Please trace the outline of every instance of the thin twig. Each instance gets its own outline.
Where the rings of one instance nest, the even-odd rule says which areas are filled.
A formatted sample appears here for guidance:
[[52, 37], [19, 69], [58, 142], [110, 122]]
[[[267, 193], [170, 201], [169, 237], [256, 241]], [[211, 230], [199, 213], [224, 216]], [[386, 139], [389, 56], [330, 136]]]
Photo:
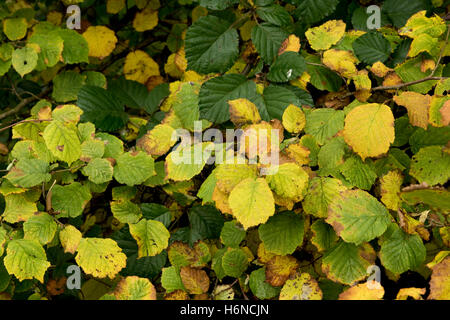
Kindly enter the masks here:
[[387, 90], [399, 89], [405, 87], [420, 83], [427, 81], [434, 80], [444, 80], [448, 78], [449, 77], [434, 77], [430, 76], [421, 79], [409, 82], [396, 85], [388, 86], [381, 86], [375, 87], [371, 89], [372, 91]]
[[450, 24], [447, 28], [446, 40], [445, 41], [444, 45], [441, 50], [440, 53], [439, 57], [435, 66], [435, 67], [430, 75], [430, 77], [434, 76], [435, 73], [438, 68], [442, 58], [447, 46], [449, 38], [450, 32]]
[[25, 119], [27, 120], [22, 120], [7, 126], [2, 128], [0, 128], [0, 132], [1, 132], [15, 126], [23, 123], [32, 122], [36, 122], [53, 121], [50, 119]]
[[30, 103], [38, 99], [40, 99], [46, 95], [51, 91], [51, 87], [47, 87], [37, 96], [33, 96], [23, 99], [13, 108], [5, 112], [0, 114], [0, 120], [17, 113], [24, 107]]

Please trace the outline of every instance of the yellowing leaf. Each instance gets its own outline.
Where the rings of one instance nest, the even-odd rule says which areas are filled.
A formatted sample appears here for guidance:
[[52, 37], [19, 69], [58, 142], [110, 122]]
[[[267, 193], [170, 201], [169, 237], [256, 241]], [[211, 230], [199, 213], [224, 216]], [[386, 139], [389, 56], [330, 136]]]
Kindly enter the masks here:
[[91, 26], [82, 34], [88, 43], [89, 49], [89, 56], [98, 58], [102, 59], [110, 55], [114, 49], [118, 40], [114, 32], [108, 28], [104, 26]]
[[160, 76], [159, 68], [158, 64], [145, 52], [141, 50], [137, 50], [128, 54], [125, 60], [124, 69], [124, 74], [126, 79], [136, 81], [145, 84], [149, 77], [154, 76]]
[[301, 46], [300, 43], [300, 39], [296, 36], [293, 34], [292, 34], [285, 40], [284, 40], [278, 52], [278, 55], [280, 55], [284, 53], [285, 52], [290, 51], [295, 52], [299, 52]]
[[365, 70], [360, 70], [357, 75], [352, 78], [353, 81], [356, 89], [355, 97], [361, 102], [366, 102], [371, 95], [370, 88], [371, 90], [372, 84], [370, 79], [368, 76], [368, 72]]
[[450, 300], [450, 257], [448, 256], [437, 264], [432, 267], [432, 273], [430, 283], [430, 293], [427, 299], [442, 300]]
[[361, 283], [346, 290], [339, 295], [339, 300], [381, 300], [384, 295], [384, 289], [376, 280], [372, 280], [365, 283]]
[[94, 277], [103, 278], [108, 277], [112, 279], [126, 266], [126, 260], [127, 258], [115, 241], [111, 239], [95, 238], [82, 238], [77, 250], [78, 252], [75, 258], [76, 262], [83, 270], [86, 274], [90, 274]]
[[239, 183], [231, 192], [228, 200], [232, 213], [241, 224], [247, 229], [253, 226], [256, 226], [267, 221], [269, 217], [275, 213], [275, 209], [273, 195], [265, 179], [259, 178], [256, 179], [252, 178], [247, 178]]
[[282, 289], [281, 290], [279, 300], [322, 300], [323, 294], [317, 282], [310, 274], [306, 273], [300, 273], [302, 274], [297, 274], [294, 278], [287, 280]]
[[27, 20], [24, 18], [14, 18], [10, 19], [4, 19], [3, 22], [3, 30], [4, 34], [8, 37], [9, 40], [14, 41], [24, 38], [27, 32]]
[[251, 123], [257, 123], [261, 121], [261, 118], [256, 105], [247, 99], [243, 98], [228, 101], [229, 107], [230, 119], [236, 126], [240, 126], [244, 124]]
[[59, 236], [60, 241], [63, 248], [64, 248], [64, 252], [74, 254], [77, 250], [79, 244], [82, 238], [82, 234], [81, 233], [78, 229], [71, 225], [66, 225], [64, 229], [60, 231]]
[[306, 119], [305, 115], [302, 110], [298, 107], [294, 105], [290, 104], [284, 111], [282, 118], [282, 123], [284, 128], [289, 132], [295, 134], [300, 133], [304, 128], [306, 124]]
[[357, 74], [357, 69], [355, 65], [358, 61], [351, 51], [339, 50], [335, 49], [331, 49], [324, 52], [323, 57], [323, 63], [332, 70], [336, 71], [346, 78], [351, 78]]
[[138, 258], [150, 256], [154, 256], [160, 253], [167, 248], [170, 235], [164, 224], [159, 221], [155, 220], [148, 220], [144, 219], [136, 224], [130, 224], [130, 232], [133, 237], [137, 242], [138, 246]]
[[410, 91], [412, 92], [403, 92], [399, 95], [393, 98], [395, 102], [399, 105], [403, 106], [407, 109], [409, 118], [412, 125], [420, 127], [427, 129], [428, 123], [428, 115], [430, 107], [431, 99], [430, 95], [423, 95], [419, 93]]
[[313, 28], [308, 29], [305, 33], [305, 35], [312, 48], [317, 51], [322, 50], [328, 50], [331, 46], [335, 44], [344, 36], [345, 32], [346, 24], [341, 20], [331, 20], [326, 22], [320, 26]]
[[280, 286], [284, 285], [286, 281], [291, 275], [295, 274], [299, 266], [297, 259], [289, 255], [283, 255], [285, 256], [278, 255], [274, 255], [266, 264], [266, 281], [273, 286]]
[[411, 287], [413, 288], [404, 288], [400, 289], [398, 293], [397, 292], [396, 300], [407, 300], [408, 297], [412, 297], [415, 300], [423, 300], [422, 296], [425, 294], [426, 290], [425, 288], [417, 288]]
[[433, 56], [437, 56], [440, 52], [437, 38], [434, 38], [427, 34], [421, 34], [416, 38], [412, 41], [409, 52], [408, 53], [408, 57], [415, 57], [421, 53], [426, 52]]
[[437, 127], [441, 127], [449, 125], [450, 121], [450, 97], [446, 96], [445, 97], [433, 96], [431, 99], [429, 111], [429, 121], [433, 126]]
[[193, 268], [187, 267], [182, 267], [180, 273], [181, 278], [184, 286], [190, 294], [200, 294], [205, 293], [209, 290], [210, 281], [208, 276], [205, 271]]
[[411, 16], [408, 20], [405, 26], [399, 30], [399, 34], [412, 38], [416, 38], [423, 34], [427, 34], [431, 36], [436, 38], [443, 34], [447, 30], [446, 26], [445, 21], [440, 17], [436, 15], [430, 18], [426, 17], [426, 12], [427, 11], [423, 10]]
[[136, 31], [141, 32], [147, 31], [153, 29], [158, 23], [158, 11], [154, 10], [150, 8], [146, 8], [140, 12], [137, 12], [135, 17], [133, 21], [133, 26]]
[[28, 198], [26, 194], [10, 194], [5, 197], [6, 204], [4, 211], [2, 215], [4, 221], [11, 223], [14, 223], [28, 220], [34, 213], [38, 211], [37, 207], [35, 202]]
[[15, 275], [19, 281], [35, 278], [42, 283], [44, 283], [44, 275], [50, 264], [47, 260], [46, 254], [44, 248], [40, 245], [38, 241], [32, 240], [19, 239], [10, 241], [6, 251], [7, 253], [4, 259], [4, 264], [9, 274]]
[[141, 148], [150, 155], [155, 156], [160, 156], [166, 154], [175, 143], [176, 139], [171, 139], [175, 131], [170, 125], [166, 124], [159, 124], [149, 131], [142, 137], [138, 140], [136, 145]]
[[156, 290], [152, 283], [146, 278], [142, 278], [135, 276], [128, 276], [120, 281], [117, 285], [113, 293], [117, 300], [156, 300]]
[[66, 123], [67, 124], [57, 120], [53, 120], [45, 129], [43, 135], [45, 142], [47, 147], [54, 156], [58, 159], [67, 162], [69, 165], [80, 158], [81, 154], [81, 144], [77, 132], [76, 128], [74, 124]]
[[401, 173], [397, 171], [390, 171], [380, 179], [381, 200], [386, 206], [388, 208], [392, 210], [398, 210], [401, 200], [399, 195], [402, 182], [403, 182], [403, 177]]
[[112, 14], [116, 14], [120, 12], [125, 6], [125, 1], [127, 0], [107, 0], [106, 8], [107, 12], [108, 13]]
[[[301, 167], [294, 163], [285, 163], [276, 167], [270, 168], [267, 174], [266, 179], [271, 189], [278, 195], [284, 198], [292, 199], [297, 202], [302, 200], [306, 193], [308, 185], [309, 177], [305, 170]], [[271, 170], [277, 170], [274, 174]]]
[[345, 121], [344, 132], [343, 132], [345, 141], [363, 160], [368, 157], [375, 157], [385, 153], [389, 150], [390, 144], [393, 143], [395, 137], [394, 128], [394, 117], [390, 108], [383, 104], [372, 103], [359, 106], [355, 108], [347, 114]]
[[388, 73], [389, 72], [393, 71], [393, 69], [389, 68], [379, 61], [378, 61], [374, 63], [371, 68], [372, 73], [381, 78], [385, 77]]
[[291, 144], [284, 150], [288, 156], [290, 158], [294, 160], [300, 166], [308, 164], [310, 161], [309, 156], [311, 151], [300, 143], [294, 143], [296, 144]]
[[229, 193], [233, 190], [233, 188], [243, 180], [247, 178], [257, 178], [256, 166], [252, 166], [247, 164], [226, 164], [219, 164], [216, 169], [215, 173], [217, 182], [216, 183], [216, 187], [220, 189], [222, 192]]

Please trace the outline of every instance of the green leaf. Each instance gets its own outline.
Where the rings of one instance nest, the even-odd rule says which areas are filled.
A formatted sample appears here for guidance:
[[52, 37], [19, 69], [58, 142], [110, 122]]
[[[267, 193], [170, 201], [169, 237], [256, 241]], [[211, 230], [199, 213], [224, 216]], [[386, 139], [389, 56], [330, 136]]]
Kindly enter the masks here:
[[222, 10], [226, 9], [234, 4], [238, 3], [240, 1], [236, 0], [200, 0], [200, 6], [213, 10]]
[[12, 65], [17, 72], [23, 77], [24, 75], [29, 73], [34, 70], [37, 65], [38, 59], [38, 55], [36, 51], [32, 48], [28, 47], [23, 47], [25, 48], [15, 49], [12, 55]]
[[97, 133], [94, 137], [101, 140], [104, 142], [105, 146], [103, 157], [106, 158], [118, 158], [124, 151], [123, 142], [118, 138], [112, 135], [105, 133]]
[[[421, 72], [422, 58], [423, 57], [419, 56], [412, 59], [408, 59], [403, 63], [395, 66], [395, 71], [404, 83], [410, 82], [422, 79], [428, 77], [430, 72], [429, 71]], [[413, 91], [424, 94], [428, 93], [438, 82], [437, 80], [431, 80], [418, 83], [404, 88], [409, 91]], [[440, 76], [443, 69], [441, 65], [438, 65], [434, 76]]]
[[18, 17], [18, 18], [7, 19], [3, 20], [3, 31], [9, 40], [14, 41], [24, 38], [27, 32], [28, 25], [26, 19], [22, 17]]
[[239, 225], [236, 221], [232, 220], [234, 221], [229, 221], [225, 222], [222, 229], [220, 233], [220, 239], [222, 243], [226, 246], [236, 248], [238, 248], [240, 243], [244, 240], [246, 236], [246, 232], [241, 225]]
[[[113, 92], [116, 97], [125, 105], [130, 108], [137, 109], [151, 110], [157, 109], [152, 104], [151, 94], [144, 85], [136, 81], [131, 80], [127, 80], [122, 77], [121, 78], [108, 82], [108, 91]], [[156, 88], [151, 91], [152, 93]]]
[[242, 249], [229, 248], [224, 254], [222, 258], [222, 267], [225, 275], [236, 278], [240, 277], [243, 272], [247, 269], [248, 265], [248, 260], [247, 256]]
[[417, 179], [420, 183], [424, 182], [432, 186], [438, 184], [444, 185], [450, 178], [450, 155], [446, 152], [442, 151], [442, 148], [438, 146], [431, 146], [420, 149], [417, 154], [413, 156], [411, 164], [410, 173], [413, 177]]
[[315, 23], [321, 20], [329, 15], [334, 12], [340, 0], [295, 0], [296, 8], [294, 13], [297, 18], [304, 23], [309, 24]]
[[326, 218], [328, 215], [328, 206], [334, 197], [338, 196], [340, 192], [347, 190], [343, 185], [340, 180], [332, 178], [320, 177], [315, 177], [310, 183], [308, 191], [303, 202], [303, 208], [306, 213], [313, 215], [320, 218]]
[[381, 33], [372, 31], [363, 35], [356, 39], [353, 43], [353, 49], [358, 59], [368, 64], [372, 64], [378, 61], [385, 62], [390, 55], [391, 51], [391, 47], [390, 43]]
[[279, 56], [272, 65], [268, 74], [267, 77], [270, 81], [277, 82], [287, 82], [291, 80], [295, 79], [302, 75], [305, 70], [306, 72], [306, 64], [304, 58], [295, 52], [288, 51]]
[[410, 205], [424, 204], [437, 211], [446, 212], [450, 211], [450, 192], [445, 190], [423, 189], [419, 189], [417, 190], [405, 191], [400, 194], [401, 199], [406, 203]]
[[154, 203], [142, 203], [141, 206], [142, 214], [145, 219], [159, 221], [164, 224], [166, 228], [168, 228], [172, 220], [172, 214], [169, 208], [166, 207], [162, 205]]
[[136, 276], [128, 276], [120, 281], [117, 285], [114, 291], [114, 295], [117, 300], [156, 300], [156, 292], [155, 288], [148, 278], [140, 278]]
[[128, 200], [121, 200], [117, 201], [113, 201], [110, 203], [111, 211], [113, 215], [119, 222], [124, 223], [137, 223], [142, 216], [141, 210], [139, 206]]
[[113, 174], [113, 168], [111, 164], [108, 160], [104, 159], [97, 158], [90, 161], [86, 166], [82, 168], [82, 173], [89, 178], [90, 181], [97, 184], [101, 184], [112, 180]]
[[47, 257], [44, 248], [40, 245], [38, 241], [22, 239], [14, 240], [8, 242], [7, 253], [4, 259], [4, 263], [8, 273], [14, 275], [20, 281], [28, 279], [36, 279], [42, 283], [44, 283], [44, 275], [51, 263], [47, 261]]
[[42, 245], [50, 243], [54, 237], [57, 231], [57, 226], [54, 220], [49, 214], [45, 213], [39, 213], [41, 214], [31, 216], [23, 225], [24, 235], [24, 239], [33, 240], [38, 241]]
[[215, 175], [215, 170], [213, 170], [213, 171], [204, 181], [200, 187], [198, 191], [197, 196], [198, 198], [202, 199], [202, 204], [213, 203], [212, 197], [217, 181], [217, 179]]
[[84, 77], [78, 73], [71, 71], [64, 71], [55, 76], [53, 80], [53, 88], [52, 97], [55, 101], [60, 102], [66, 102], [73, 101], [77, 100], [78, 94], [80, 90], [84, 84]]
[[440, 127], [434, 127], [429, 125], [427, 131], [422, 128], [417, 128], [414, 132], [409, 139], [409, 143], [411, 146], [411, 151], [416, 154], [421, 148], [429, 146], [436, 146], [434, 145], [444, 146], [450, 139], [450, 126]]
[[138, 185], [142, 183], [146, 180], [151, 176], [155, 174], [154, 169], [154, 161], [152, 157], [143, 152], [139, 151], [137, 152], [128, 152], [121, 155], [116, 159], [116, 164], [114, 168], [114, 178], [120, 183], [125, 184], [129, 186]]
[[58, 62], [60, 58], [63, 51], [63, 40], [60, 36], [56, 34], [44, 33], [38, 33], [34, 32], [32, 36], [28, 40], [28, 45], [37, 45], [39, 48], [38, 56], [38, 60], [36, 69], [40, 71], [46, 69], [47, 67], [51, 67], [55, 66]]
[[199, 73], [204, 74], [215, 72], [223, 73], [229, 69], [237, 58], [239, 53], [238, 44], [238, 34], [235, 28], [231, 28], [231, 22], [212, 16], [206, 16], [200, 18], [189, 27], [186, 34], [185, 45], [186, 58], [188, 62], [188, 69], [193, 70]]
[[251, 39], [257, 50], [263, 59], [267, 64], [271, 64], [277, 55], [280, 48], [283, 42], [289, 35], [286, 31], [277, 26], [270, 23], [262, 23], [253, 27], [251, 34]]
[[366, 271], [369, 266], [374, 264], [376, 255], [373, 249], [367, 243], [359, 247], [351, 243], [347, 243], [343, 241], [339, 241], [334, 247], [327, 251], [323, 257], [322, 264], [322, 271], [326, 274], [328, 279], [344, 284], [351, 285], [358, 281], [365, 279], [368, 275]]
[[304, 231], [304, 220], [298, 215], [292, 212], [286, 211], [288, 212], [279, 213], [269, 218], [269, 220], [258, 228], [260, 238], [263, 242], [266, 250], [272, 253], [283, 255], [292, 254], [296, 249], [299, 246], [303, 243]]
[[344, 112], [341, 110], [337, 110], [326, 108], [320, 109], [314, 109], [313, 111], [306, 114], [306, 123], [305, 132], [312, 135], [320, 145], [323, 145], [327, 139], [331, 138], [344, 128]]
[[55, 185], [52, 190], [52, 207], [54, 211], [59, 213], [58, 217], [76, 217], [82, 214], [84, 208], [91, 199], [92, 197], [88, 186], [82, 185], [78, 182], [74, 182], [70, 184], [65, 186]]
[[89, 49], [88, 44], [84, 37], [80, 34], [74, 30], [70, 29], [58, 29], [50, 33], [51, 35], [56, 34], [63, 39], [64, 45], [62, 56], [64, 63], [68, 64], [87, 63], [89, 62], [88, 53], [89, 55]]
[[49, 173], [49, 166], [47, 162], [39, 159], [20, 159], [16, 164], [9, 172], [5, 177], [14, 185], [23, 187], [28, 188], [42, 184], [42, 183], [50, 181], [51, 177]]
[[183, 284], [179, 271], [175, 266], [171, 266], [162, 269], [161, 282], [161, 284], [166, 291], [168, 293], [172, 292], [176, 290], [186, 290]]
[[330, 202], [328, 209], [328, 217], [325, 221], [332, 225], [337, 234], [345, 241], [354, 243], [358, 245], [366, 241], [369, 241], [383, 234], [388, 226], [391, 218], [386, 208], [375, 198], [367, 192], [360, 190], [347, 190], [342, 192]]
[[249, 279], [249, 285], [250, 289], [255, 296], [259, 299], [263, 300], [264, 299], [270, 299], [278, 296], [280, 292], [280, 288], [271, 286], [268, 282], [266, 282], [265, 268], [259, 268], [251, 273]]
[[408, 270], [413, 270], [421, 266], [426, 257], [426, 249], [419, 235], [415, 234], [410, 235], [406, 233], [395, 224], [391, 224], [386, 232], [380, 240], [381, 248], [379, 254], [381, 262], [388, 270], [396, 274], [400, 274]]
[[139, 250], [138, 251], [138, 258], [149, 256], [154, 256], [160, 253], [167, 248], [170, 235], [169, 231], [166, 228], [160, 221], [143, 219], [136, 224], [130, 224], [130, 232], [134, 239], [137, 241]]
[[110, 239], [94, 238], [83, 238], [80, 242], [75, 259], [78, 265], [82, 268], [85, 273], [94, 276], [92, 277], [103, 278], [108, 277], [112, 280], [126, 265], [126, 256], [114, 240]]
[[406, 1], [386, 0], [383, 4], [382, 11], [386, 13], [397, 29], [404, 26], [409, 18], [415, 13], [424, 10], [428, 9], [428, 1], [424, 0], [416, 0]]
[[292, 23], [291, 16], [285, 8], [281, 6], [276, 4], [266, 6], [258, 7], [256, 12], [261, 19], [267, 22], [277, 26], [287, 26]]
[[255, 83], [252, 81], [248, 81], [245, 76], [237, 74], [230, 74], [213, 78], [205, 82], [200, 89], [199, 98], [199, 102], [200, 118], [208, 120], [215, 123], [222, 123], [228, 121], [230, 118], [228, 101], [240, 98], [245, 98], [255, 103], [257, 96]]
[[54, 156], [58, 159], [67, 162], [69, 165], [79, 159], [81, 155], [81, 144], [77, 132], [75, 125], [70, 123], [64, 123], [57, 120], [53, 120], [45, 129], [43, 135], [45, 142], [47, 147]]
[[333, 247], [339, 239], [334, 230], [330, 225], [326, 223], [322, 220], [316, 220], [311, 226], [312, 237], [311, 238], [311, 243], [316, 247], [318, 251], [326, 251]]
[[[341, 77], [330, 69], [323, 66], [317, 65], [307, 64], [307, 71], [311, 77], [310, 81], [313, 86], [320, 90], [325, 90], [333, 92], [337, 92], [341, 88], [343, 81]], [[305, 60], [312, 63], [320, 63], [320, 59], [314, 56], [307, 56]]]
[[281, 120], [282, 120], [282, 116], [286, 108], [291, 104], [298, 106], [300, 105], [300, 101], [294, 92], [284, 87], [274, 85], [270, 85], [264, 89], [262, 96], [258, 96], [258, 100], [256, 100], [256, 104], [261, 117], [265, 121], [269, 121], [275, 118]]
[[196, 205], [189, 210], [188, 215], [189, 220], [192, 230], [201, 235], [203, 239], [217, 239], [219, 236], [221, 231], [224, 224], [224, 217], [215, 207], [211, 206], [198, 206]]
[[344, 161], [345, 162], [339, 169], [345, 178], [347, 180], [353, 185], [361, 189], [369, 191], [374, 183], [377, 177], [377, 175], [373, 168], [369, 163], [363, 162], [359, 156], [354, 155]]
[[78, 94], [78, 99], [77, 104], [84, 112], [81, 118], [81, 121], [94, 123], [97, 128], [108, 131], [114, 131], [123, 127], [126, 123], [128, 119], [128, 114], [124, 112], [124, 107], [120, 100], [108, 91], [102, 88], [94, 86], [83, 86]]

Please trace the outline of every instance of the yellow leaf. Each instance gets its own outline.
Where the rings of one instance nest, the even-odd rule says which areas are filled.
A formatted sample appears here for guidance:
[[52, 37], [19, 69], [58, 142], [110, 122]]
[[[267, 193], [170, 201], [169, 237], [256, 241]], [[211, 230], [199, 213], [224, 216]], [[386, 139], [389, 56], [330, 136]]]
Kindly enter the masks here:
[[187, 67], [187, 61], [185, 57], [185, 53], [184, 48], [181, 48], [178, 52], [174, 53], [171, 54], [168, 58], [167, 62], [164, 67], [165, 72], [174, 78], [181, 78]]
[[239, 183], [231, 192], [228, 200], [232, 213], [245, 229], [264, 223], [275, 213], [275, 208], [273, 195], [265, 179], [261, 178], [253, 179], [255, 178], [247, 178]]
[[215, 203], [216, 208], [219, 210], [223, 213], [232, 214], [232, 212], [228, 202], [228, 194], [222, 191], [216, 186], [213, 192], [212, 199]]
[[409, 18], [405, 26], [399, 30], [399, 34], [405, 36], [416, 39], [418, 37], [424, 34], [427, 34], [432, 37], [436, 38], [443, 34], [447, 28], [444, 20], [440, 17], [436, 15], [430, 18], [426, 17], [426, 10], [418, 12]]
[[307, 72], [305, 71], [299, 78], [291, 80], [290, 83], [292, 85], [300, 88], [304, 90], [306, 90], [306, 87], [308, 83], [309, 83], [311, 79], [311, 75]]
[[331, 20], [326, 22], [320, 26], [313, 28], [308, 29], [305, 33], [307, 39], [311, 46], [311, 48], [317, 51], [322, 50], [328, 50], [331, 46], [335, 44], [344, 36], [345, 32], [346, 24], [341, 20]]
[[393, 98], [395, 103], [404, 107], [407, 109], [410, 122], [412, 125], [424, 128], [426, 131], [428, 124], [428, 115], [431, 101], [431, 97], [429, 95], [425, 95], [415, 92], [402, 92], [401, 94]]
[[384, 289], [376, 280], [372, 280], [365, 283], [361, 283], [350, 288], [346, 290], [339, 295], [339, 300], [381, 300], [384, 295]]
[[[390, 72], [385, 78], [383, 81], [383, 86], [393, 86], [401, 84], [403, 82], [399, 76], [394, 72]], [[395, 90], [387, 90], [387, 92], [394, 93], [395, 93]]]
[[133, 80], [145, 84], [147, 80], [150, 76], [160, 76], [159, 68], [158, 64], [145, 52], [141, 50], [137, 50], [128, 54], [125, 60], [124, 69], [125, 78], [129, 80]]
[[83, 238], [80, 242], [75, 259], [77, 263], [83, 270], [87, 274], [89, 274], [95, 277], [102, 278], [108, 277], [112, 279], [125, 267], [127, 258], [115, 241], [108, 238]]
[[198, 6], [194, 8], [191, 13], [192, 15], [192, 21], [193, 23], [199, 19], [200, 17], [205, 16], [209, 13], [208, 12], [207, 8], [200, 6]]
[[309, 163], [310, 159], [309, 160], [310, 151], [299, 142], [300, 143], [291, 144], [285, 149], [284, 150], [289, 158], [293, 159], [298, 165], [303, 166], [301, 165], [306, 165]]
[[247, 126], [243, 129], [244, 133], [241, 137], [240, 151], [241, 155], [245, 151], [250, 160], [257, 156], [262, 156], [270, 154], [272, 147], [272, 143], [275, 144], [279, 143], [281, 141], [272, 141], [272, 134], [275, 134], [277, 130], [279, 139], [282, 140], [282, 130], [279, 130], [279, 128], [275, 128], [275, 123], [273, 122], [270, 123], [263, 121], [259, 123]]
[[247, 41], [251, 39], [251, 32], [253, 28], [256, 24], [256, 22], [252, 20], [250, 20], [246, 22], [239, 28], [242, 40], [245, 41]]
[[158, 11], [154, 10], [150, 8], [145, 8], [142, 12], [137, 12], [135, 17], [133, 21], [133, 27], [134, 27], [136, 31], [141, 32], [147, 31], [152, 29], [157, 26], [158, 22]]
[[359, 106], [350, 111], [345, 118], [345, 124], [343, 133], [345, 141], [363, 160], [368, 157], [375, 157], [386, 153], [389, 149], [391, 143], [393, 143], [395, 137], [394, 126], [394, 117], [390, 108], [383, 104], [372, 103]]
[[120, 12], [125, 6], [125, 1], [127, 0], [107, 0], [106, 9], [108, 14], [116, 14]]
[[258, 247], [257, 252], [257, 254], [259, 262], [264, 263], [266, 263], [272, 259], [277, 254], [274, 254], [266, 250], [266, 249], [263, 242], [261, 242]]
[[368, 76], [368, 72], [365, 70], [360, 70], [357, 75], [352, 78], [353, 81], [356, 89], [355, 97], [361, 102], [366, 102], [371, 95], [370, 89], [372, 84], [370, 79]]
[[322, 300], [323, 294], [317, 282], [310, 274], [306, 273], [300, 273], [302, 274], [297, 274], [294, 278], [287, 280], [282, 289], [281, 290], [279, 300]]
[[261, 118], [257, 108], [255, 104], [248, 100], [244, 98], [237, 99], [228, 101], [229, 107], [230, 119], [236, 126], [240, 126], [244, 124], [252, 123], [254, 124], [260, 122]]
[[118, 40], [113, 31], [108, 28], [104, 26], [91, 26], [82, 34], [88, 43], [89, 49], [89, 56], [98, 58], [102, 59], [110, 55], [114, 49]]
[[424, 295], [426, 291], [426, 289], [424, 288], [417, 288], [411, 287], [413, 288], [404, 288], [400, 289], [398, 293], [397, 292], [396, 300], [407, 300], [408, 297], [412, 297], [415, 300], [423, 300], [422, 295]]
[[81, 232], [78, 229], [71, 225], [67, 225], [64, 229], [60, 231], [59, 236], [60, 241], [63, 248], [64, 248], [64, 252], [68, 253], [75, 254], [76, 251], [81, 240], [82, 236]]
[[403, 177], [401, 173], [397, 171], [390, 171], [380, 179], [381, 200], [386, 206], [388, 208], [392, 210], [398, 210], [401, 200], [399, 196], [401, 185], [403, 181]]
[[47, 21], [53, 24], [58, 26], [61, 25], [63, 16], [62, 13], [61, 13], [57, 11], [50, 11], [47, 15]]
[[256, 166], [252, 166], [247, 164], [230, 164], [226, 163], [224, 164], [219, 164], [216, 169], [215, 174], [217, 180], [216, 185], [222, 192], [229, 193], [233, 190], [236, 185], [237, 185], [243, 180], [247, 178], [257, 178]]
[[290, 104], [284, 111], [283, 115], [282, 116], [282, 122], [283, 126], [287, 131], [291, 133], [296, 134], [300, 133], [304, 128], [306, 124], [306, 118], [304, 112], [298, 107], [294, 105]]
[[381, 78], [384, 78], [387, 74], [389, 72], [393, 71], [393, 69], [389, 68], [379, 61], [378, 61], [374, 63], [371, 68], [372, 73]]
[[300, 39], [296, 36], [293, 34], [292, 34], [285, 40], [284, 40], [278, 52], [278, 55], [280, 55], [284, 53], [285, 52], [290, 51], [295, 52], [299, 52], [301, 46], [300, 43]]
[[350, 78], [357, 75], [357, 69], [355, 65], [358, 61], [351, 51], [339, 50], [335, 49], [331, 49], [324, 52], [323, 57], [323, 63], [331, 69], [339, 73], [346, 78]]
[[172, 136], [175, 131], [176, 130], [167, 124], [159, 124], [149, 131], [142, 137], [136, 143], [137, 147], [141, 148], [148, 154], [154, 156], [160, 156], [166, 154], [175, 143], [177, 139], [172, 139]]

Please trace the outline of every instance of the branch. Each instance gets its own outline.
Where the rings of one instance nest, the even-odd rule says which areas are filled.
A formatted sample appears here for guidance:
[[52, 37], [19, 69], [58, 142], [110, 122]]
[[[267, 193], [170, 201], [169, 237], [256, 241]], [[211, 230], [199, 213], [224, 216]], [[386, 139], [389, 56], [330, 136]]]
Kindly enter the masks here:
[[385, 86], [381, 86], [375, 87], [371, 89], [372, 91], [385, 90], [398, 89], [409, 86], [427, 81], [434, 80], [444, 80], [448, 78], [449, 77], [436, 77], [430, 76], [422, 79], [417, 80], [405, 83], [397, 84], [399, 85]]
[[430, 75], [430, 77], [434, 76], [435, 73], [438, 68], [444, 53], [448, 43], [450, 32], [450, 24], [447, 28], [446, 40], [445, 41], [444, 45], [441, 50], [440, 53], [439, 57], [435, 66], [435, 67]]
[[38, 99], [40, 99], [46, 95], [51, 91], [51, 87], [48, 87], [42, 91], [39, 95], [40, 96], [33, 96], [23, 99], [13, 108], [5, 112], [0, 114], [0, 120], [1, 120], [9, 116], [17, 113], [24, 107], [30, 103]]

